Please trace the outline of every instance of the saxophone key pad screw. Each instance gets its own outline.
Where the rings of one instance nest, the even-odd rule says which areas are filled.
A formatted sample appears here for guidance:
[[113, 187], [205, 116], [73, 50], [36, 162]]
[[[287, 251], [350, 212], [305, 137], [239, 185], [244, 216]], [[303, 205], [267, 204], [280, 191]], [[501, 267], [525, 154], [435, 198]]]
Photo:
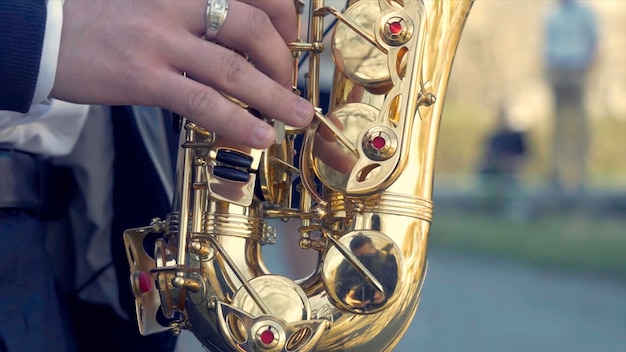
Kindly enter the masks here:
[[389, 128], [382, 126], [377, 126], [366, 132], [362, 142], [362, 147], [365, 153], [371, 160], [380, 161], [387, 160], [393, 156], [397, 149], [398, 144], [398, 140], [395, 133]]
[[404, 44], [408, 42], [411, 38], [413, 34], [413, 25], [411, 21], [402, 17], [398, 16], [393, 16], [384, 21], [384, 25], [382, 27], [382, 37], [385, 42], [390, 45], [395, 46], [399, 46]]

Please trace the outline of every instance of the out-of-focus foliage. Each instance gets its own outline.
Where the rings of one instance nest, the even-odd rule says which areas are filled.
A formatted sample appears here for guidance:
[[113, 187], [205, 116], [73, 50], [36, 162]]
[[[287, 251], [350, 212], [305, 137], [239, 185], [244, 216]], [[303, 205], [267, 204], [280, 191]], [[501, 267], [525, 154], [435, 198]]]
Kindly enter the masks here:
[[484, 212], [464, 211], [451, 211], [443, 208], [438, 212], [433, 225], [430, 240], [431, 245], [436, 248], [443, 248], [481, 255], [487, 258], [497, 256], [547, 268], [614, 276], [626, 279], [626, 256], [623, 251], [626, 247], [625, 220], [618, 217], [599, 217], [586, 214], [568, 215], [551, 214], [523, 222], [512, 221], [507, 218]]
[[[446, 177], [452, 175], [460, 175], [471, 176], [476, 173], [477, 164], [483, 150], [485, 139], [495, 124], [497, 111], [492, 111], [474, 106], [466, 106], [453, 102], [447, 102], [443, 115], [438, 145], [436, 168], [436, 176]], [[591, 142], [588, 160], [591, 186], [604, 187], [615, 187], [622, 188], [626, 187], [626, 139], [624, 135], [626, 131], [626, 119], [606, 118], [592, 118], [589, 123], [591, 130]], [[529, 144], [529, 158], [525, 167], [522, 179], [531, 184], [541, 183], [546, 175], [550, 150], [552, 144], [550, 131], [551, 127], [551, 121], [546, 119], [535, 124], [526, 131]]]

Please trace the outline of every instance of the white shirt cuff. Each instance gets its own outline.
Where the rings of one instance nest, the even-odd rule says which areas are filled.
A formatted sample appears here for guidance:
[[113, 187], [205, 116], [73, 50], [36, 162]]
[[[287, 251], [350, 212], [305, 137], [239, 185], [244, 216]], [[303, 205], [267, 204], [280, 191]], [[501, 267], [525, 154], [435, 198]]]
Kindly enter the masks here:
[[44, 40], [42, 51], [39, 73], [36, 88], [31, 105], [38, 104], [47, 99], [52, 89], [54, 83], [60, 47], [61, 34], [63, 21], [63, 6], [64, 0], [47, 0], [47, 15]]

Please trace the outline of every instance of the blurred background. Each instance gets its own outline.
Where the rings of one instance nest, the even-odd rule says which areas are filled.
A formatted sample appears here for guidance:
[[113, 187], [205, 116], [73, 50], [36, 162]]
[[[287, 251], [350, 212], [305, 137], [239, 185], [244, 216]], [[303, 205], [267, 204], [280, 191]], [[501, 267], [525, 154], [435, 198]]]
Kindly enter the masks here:
[[[585, 108], [588, 115], [589, 149], [586, 156], [587, 172], [584, 184], [557, 193], [550, 182], [551, 151], [556, 141], [552, 138], [555, 102], [547, 79], [542, 50], [546, 13], [558, 0], [477, 0], [472, 10], [463, 33], [451, 75], [441, 126], [435, 174], [435, 213], [430, 242], [429, 269], [419, 309], [407, 333], [395, 351], [462, 352], [515, 351], [551, 352], [626, 351], [626, 25], [626, 0], [594, 0], [581, 2], [591, 7], [598, 20], [598, 50], [589, 73], [585, 94]], [[510, 128], [524, 138], [523, 162], [516, 167], [514, 185], [481, 173], [490, 138], [505, 115]], [[200, 351], [195, 341], [184, 334], [179, 351]], [[271, 256], [277, 271], [290, 265], [277, 256]], [[342, 8], [343, 0], [332, 4]]]
[[[598, 28], [598, 46], [585, 89], [585, 104], [588, 120], [589, 146], [587, 156], [587, 177], [582, 192], [554, 192], [550, 178], [553, 138], [555, 100], [547, 78], [543, 54], [544, 29], [547, 13], [559, 1], [483, 1], [477, 0], [474, 5], [463, 33], [451, 75], [441, 127], [435, 175], [435, 213], [430, 243], [429, 270], [416, 318], [396, 351], [626, 351], [626, 137], [626, 0], [581, 1], [596, 13]], [[507, 189], [491, 187], [480, 172], [490, 139], [498, 125], [504, 109], [511, 127], [525, 138], [524, 162], [516, 170], [517, 185]]]
[[[542, 48], [546, 13], [558, 0], [509, 1], [477, 0], [467, 21], [461, 40], [451, 75], [446, 102], [446, 110], [442, 120], [437, 169], [439, 183], [450, 182], [469, 187], [473, 183], [466, 178], [475, 175], [477, 161], [480, 157], [484, 139], [495, 125], [499, 108], [504, 105], [509, 111], [516, 127], [527, 132], [529, 139], [529, 160], [523, 171], [525, 183], [532, 187], [538, 186], [545, 178], [547, 173], [553, 106], [552, 94], [546, 80]], [[598, 52], [590, 71], [586, 93], [586, 106], [590, 118], [591, 144], [589, 155], [590, 187], [602, 189], [624, 189], [626, 185], [626, 159], [622, 155], [626, 150], [626, 140], [621, 138], [626, 123], [626, 2], [619, 0], [589, 0], [580, 2], [594, 9], [598, 22]]]

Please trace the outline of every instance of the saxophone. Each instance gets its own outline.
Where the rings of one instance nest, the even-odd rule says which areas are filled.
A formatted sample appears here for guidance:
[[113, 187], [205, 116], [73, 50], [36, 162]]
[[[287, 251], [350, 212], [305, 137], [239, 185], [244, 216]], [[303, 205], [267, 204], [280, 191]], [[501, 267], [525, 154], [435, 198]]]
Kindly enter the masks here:
[[[176, 334], [187, 328], [209, 351], [391, 351], [403, 336], [416, 312], [426, 271], [427, 240], [433, 210], [432, 191], [436, 145], [445, 92], [455, 52], [473, 0], [350, 0], [344, 12], [324, 4], [324, 0], [311, 0], [310, 38], [289, 44], [294, 56], [294, 87], [297, 83], [299, 57], [305, 53], [309, 60], [306, 95], [315, 106], [320, 106], [319, 80], [325, 16], [336, 17], [331, 48], [335, 71], [328, 112], [316, 111], [316, 117], [308, 128], [298, 129], [272, 121], [278, 136], [273, 146], [265, 150], [243, 148], [186, 120], [181, 120], [176, 192], [171, 213], [163, 220], [155, 218], [149, 226], [126, 230], [124, 237], [140, 333], [145, 335], [170, 330]], [[317, 266], [309, 276], [295, 280], [270, 272], [263, 260], [261, 248], [293, 235], [299, 236], [299, 249], [317, 252]], [[281, 233], [281, 227], [272, 225], [272, 219], [299, 221], [298, 234]], [[300, 14], [304, 4], [296, 0]], [[299, 155], [294, 151], [301, 142]]]

